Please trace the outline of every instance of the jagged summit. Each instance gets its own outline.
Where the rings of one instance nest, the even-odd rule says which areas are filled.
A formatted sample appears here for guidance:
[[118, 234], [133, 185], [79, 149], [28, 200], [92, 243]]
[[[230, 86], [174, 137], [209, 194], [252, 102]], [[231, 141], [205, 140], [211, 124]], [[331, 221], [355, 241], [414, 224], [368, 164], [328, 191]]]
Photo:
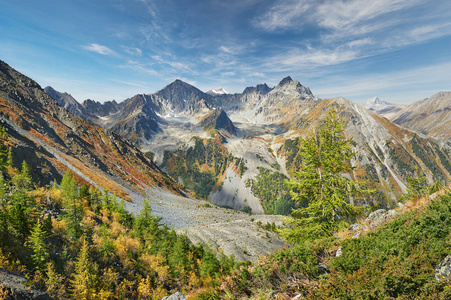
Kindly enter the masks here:
[[397, 114], [403, 109], [405, 108], [405, 105], [400, 105], [394, 104], [381, 100], [377, 97], [373, 97], [373, 98], [368, 99], [363, 106], [363, 107], [380, 115], [389, 119], [390, 119]]
[[374, 97], [369, 99], [365, 102], [364, 106], [366, 109], [373, 110], [378, 110], [384, 108], [384, 107], [394, 105], [394, 104], [384, 101], [380, 100], [377, 96]]
[[245, 89], [242, 94], [249, 94], [255, 92], [259, 94], [264, 94], [262, 95], [269, 93], [272, 89], [265, 83], [263, 84], [258, 84], [257, 86], [253, 87], [249, 87], [245, 88]]
[[290, 76], [286, 76], [288, 77], [283, 78], [278, 85], [281, 86], [285, 85], [285, 84], [293, 82], [292, 78]]
[[89, 114], [87, 110], [74, 98], [69, 94], [65, 92], [64, 93], [57, 91], [53, 88], [50, 86], [48, 86], [44, 88], [44, 92], [57, 101], [60, 106], [63, 107], [76, 116], [79, 117], [89, 120], [88, 116]]
[[183, 81], [179, 79], [177, 79], [175, 80], [156, 93], [157, 94], [165, 94], [163, 93], [178, 91], [182, 89], [194, 90], [197, 92], [204, 93], [192, 85]]
[[83, 101], [82, 106], [91, 114], [98, 115], [96, 116], [103, 117], [109, 115], [116, 112], [120, 109], [124, 103], [125, 102], [117, 103], [116, 100], [108, 101], [101, 103], [97, 101], [89, 99], [87, 99]]
[[286, 95], [286, 97], [293, 98], [311, 99], [315, 98], [313, 94], [309, 88], [302, 85], [301, 85], [299, 81], [293, 81], [291, 77], [289, 75], [280, 81], [280, 82], [275, 88], [271, 90], [271, 94], [282, 95]]

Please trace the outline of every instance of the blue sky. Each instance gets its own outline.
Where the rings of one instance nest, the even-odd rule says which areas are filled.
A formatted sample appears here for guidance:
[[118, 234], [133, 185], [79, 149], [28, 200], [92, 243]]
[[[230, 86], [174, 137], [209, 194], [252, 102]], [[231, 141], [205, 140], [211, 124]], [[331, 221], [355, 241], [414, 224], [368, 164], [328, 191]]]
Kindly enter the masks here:
[[311, 89], [315, 95], [324, 98], [342, 96], [361, 104], [367, 99], [376, 96], [393, 103], [410, 103], [430, 96], [439, 91], [451, 90], [451, 0], [313, 0], [281, 1], [253, 0], [203, 1], [163, 0], [57, 0], [0, 0], [0, 59], [34, 79], [44, 87], [48, 85], [71, 94], [80, 101], [88, 98], [103, 101], [115, 99], [119, 101], [139, 93], [153, 93], [178, 78], [194, 85], [204, 91], [222, 86], [231, 92], [242, 92], [245, 87], [263, 83], [274, 86], [284, 77], [289, 75]]

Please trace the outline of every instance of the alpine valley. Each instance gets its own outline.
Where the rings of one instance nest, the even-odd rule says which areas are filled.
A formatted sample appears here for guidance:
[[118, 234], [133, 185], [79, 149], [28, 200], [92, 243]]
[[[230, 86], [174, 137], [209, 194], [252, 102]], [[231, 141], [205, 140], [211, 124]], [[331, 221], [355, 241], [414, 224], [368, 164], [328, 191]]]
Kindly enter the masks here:
[[[202, 199], [222, 207], [253, 214], [267, 222], [280, 222], [279, 218], [272, 215], [287, 215], [297, 206], [284, 183], [293, 173], [301, 162], [298, 155], [301, 138], [320, 124], [331, 107], [346, 121], [346, 135], [352, 138], [356, 159], [350, 162], [355, 168], [351, 173], [342, 175], [351, 180], [365, 181], [367, 187], [376, 190], [369, 198], [352, 200], [357, 203], [388, 209], [397, 205], [396, 199], [406, 191], [407, 179], [415, 174], [416, 168], [422, 169], [430, 184], [438, 180], [446, 184], [451, 178], [450, 146], [444, 130], [442, 134], [429, 126], [424, 114], [439, 114], [445, 125], [450, 116], [451, 99], [448, 93], [442, 93], [396, 112], [393, 121], [343, 98], [319, 99], [306, 87], [288, 77], [272, 88], [264, 84], [245, 88], [241, 94], [230, 94], [221, 88], [206, 93], [178, 79], [154, 94], [139, 94], [118, 103], [114, 101], [102, 103], [87, 99], [81, 104], [69, 94], [59, 92], [50, 87], [43, 89], [35, 82], [1, 62], [0, 110], [2, 122], [14, 146], [14, 164], [19, 166], [23, 159], [30, 165], [34, 179], [43, 184], [59, 181], [66, 170], [71, 170], [78, 180], [105, 189], [128, 201], [127, 208], [136, 214], [140, 209], [144, 198], [149, 198], [155, 214], [163, 218], [163, 222], [187, 234], [194, 241], [211, 242], [242, 259], [252, 258], [282, 246], [284, 242], [269, 243], [254, 237], [249, 258], [242, 255], [246, 242], [230, 241], [220, 238], [219, 228], [208, 228], [207, 224], [217, 224], [229, 210], [213, 208], [207, 221], [199, 217], [199, 207], [204, 204], [195, 199]], [[242, 221], [251, 223], [245, 213], [228, 225], [230, 230], [244, 230], [238, 224]], [[371, 109], [392, 106], [373, 98], [374, 105], [368, 102], [367, 107]], [[251, 225], [245, 234], [256, 236]], [[423, 110], [425, 104], [430, 110]]]
[[[360, 245], [388, 264], [383, 266], [391, 271], [393, 255], [392, 240], [413, 251], [425, 251], [419, 236], [425, 231], [433, 246], [423, 271], [428, 276], [426, 287], [414, 290], [422, 295], [446, 292], [443, 281], [434, 281], [432, 263], [437, 264], [446, 253], [449, 242], [429, 220], [428, 216], [451, 223], [449, 216], [440, 213], [449, 207], [449, 197], [417, 211], [419, 204], [413, 200], [403, 204], [398, 201], [419, 174], [424, 174], [428, 185], [437, 187], [448, 186], [451, 179], [451, 146], [450, 142], [451, 92], [442, 92], [408, 106], [395, 105], [373, 97], [363, 107], [344, 98], [320, 99], [299, 82], [287, 76], [274, 87], [263, 84], [245, 88], [242, 93], [231, 94], [221, 87], [205, 92], [178, 79], [153, 94], [139, 94], [119, 102], [111, 101], [102, 103], [89, 99], [81, 103], [66, 92], [60, 92], [49, 86], [43, 89], [39, 84], [0, 61], [0, 152], [2, 177], [10, 182], [9, 202], [1, 202], [8, 209], [0, 215], [1, 234], [11, 231], [18, 241], [4, 238], [5, 249], [17, 249], [16, 257], [31, 258], [28, 268], [34, 269], [33, 287], [43, 289], [56, 298], [78, 297], [77, 288], [83, 285], [83, 270], [87, 273], [83, 299], [93, 299], [100, 295], [105, 299], [122, 298], [158, 299], [178, 290], [195, 295], [196, 299], [243, 298], [274, 293], [269, 299], [308, 294], [314, 299], [334, 298], [342, 277], [347, 275], [334, 270], [354, 270], [349, 261], [362, 254], [358, 270], [373, 270], [358, 243], [382, 243], [378, 246]], [[349, 201], [373, 212], [363, 221], [326, 238], [317, 244], [301, 243], [289, 248], [279, 233], [285, 229], [282, 215], [288, 215], [303, 204], [295, 202], [286, 183], [302, 165], [301, 145], [304, 137], [322, 127], [332, 108], [344, 123], [344, 131], [352, 146], [351, 171], [338, 177], [359, 182], [372, 193]], [[33, 229], [22, 216], [15, 214], [20, 190], [25, 189], [40, 203], [32, 208], [34, 216], [47, 216], [43, 224], [37, 222]], [[0, 250], [0, 262], [16, 273], [24, 274], [26, 268], [9, 261]], [[0, 287], [0, 293], [41, 293], [37, 290], [24, 291], [9, 283]], [[377, 226], [398, 214], [406, 214], [398, 218], [406, 226], [393, 222], [377, 232]], [[55, 278], [62, 288], [52, 283], [53, 260], [58, 272], [72, 279]], [[0, 280], [18, 280], [15, 274], [0, 270]], [[368, 275], [352, 273], [359, 287]], [[41, 242], [47, 239], [56, 252], [49, 254]], [[77, 183], [80, 203], [69, 192], [76, 189], [71, 177]], [[330, 280], [320, 284], [325, 272], [330, 272]], [[400, 284], [403, 295], [411, 293]], [[9, 224], [3, 215], [18, 222]], [[52, 235], [46, 236], [41, 229], [45, 227]], [[330, 257], [334, 268], [327, 270]], [[83, 221], [76, 214], [84, 210]], [[44, 248], [40, 255], [37, 246]], [[373, 280], [387, 277], [383, 274]], [[92, 260], [96, 262], [84, 268]]]
[[[451, 178], [451, 166], [448, 141], [437, 137], [447, 137], [447, 128], [425, 118], [425, 113], [434, 118], [440, 112], [439, 119], [449, 123], [451, 101], [448, 93], [439, 93], [427, 101], [430, 112], [415, 104], [406, 108], [374, 100], [377, 105], [366, 105], [371, 111], [340, 97], [332, 99], [318, 99], [309, 89], [287, 76], [276, 86], [271, 88], [264, 84], [245, 88], [241, 94], [230, 94], [222, 88], [206, 93], [180, 80], [175, 81], [154, 94], [138, 94], [119, 103], [114, 102], [101, 103], [86, 99], [81, 105], [65, 93], [58, 93], [48, 86], [45, 90], [71, 112], [126, 139], [152, 158], [156, 165], [193, 195], [220, 206], [247, 211], [257, 214], [288, 214], [295, 205], [283, 182], [291, 177], [300, 161], [298, 155], [300, 138], [318, 126], [332, 106], [346, 122], [346, 135], [352, 138], [356, 159], [350, 163], [356, 168], [351, 174], [342, 174], [352, 180], [366, 181], [367, 187], [376, 190], [369, 199], [353, 199], [361, 203], [384, 208], [395, 206], [397, 198], [405, 191], [408, 177], [414, 176], [416, 167], [422, 169], [430, 184], [437, 179], [447, 184]], [[382, 106], [392, 108], [390, 119], [384, 117]], [[444, 131], [439, 136], [438, 131], [427, 124], [435, 124]], [[429, 137], [423, 133], [433, 132]]]

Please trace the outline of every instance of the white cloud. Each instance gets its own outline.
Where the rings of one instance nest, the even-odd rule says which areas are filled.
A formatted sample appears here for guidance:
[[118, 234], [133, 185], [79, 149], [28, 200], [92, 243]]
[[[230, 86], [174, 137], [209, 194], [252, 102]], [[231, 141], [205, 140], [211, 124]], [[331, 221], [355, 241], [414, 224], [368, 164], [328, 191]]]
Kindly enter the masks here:
[[357, 51], [347, 48], [338, 48], [336, 49], [310, 49], [304, 50], [294, 49], [269, 57], [264, 66], [269, 72], [286, 72], [292, 70], [306, 69], [304, 70], [314, 69], [323, 66], [329, 66], [344, 63], [358, 58], [359, 54]]
[[320, 26], [325, 28], [329, 28], [337, 30], [342, 30], [360, 23], [369, 21], [385, 14], [400, 10], [418, 3], [418, 0], [355, 0], [341, 1], [329, 0], [316, 7], [315, 18]]
[[159, 55], [155, 55], [150, 57], [157, 63], [159, 63], [171, 66], [174, 69], [179, 72], [186, 72], [194, 74], [196, 74], [196, 73], [191, 67], [191, 66], [185, 63], [179, 61], [175, 61], [170, 59], [163, 58], [163, 57]]
[[129, 60], [124, 64], [118, 66], [121, 68], [130, 69], [142, 72], [152, 76], [156, 76], [159, 75], [159, 72], [158, 72], [154, 69], [152, 65], [142, 63], [135, 61]]
[[117, 53], [109, 48], [105, 46], [94, 43], [91, 44], [82, 46], [82, 48], [83, 48], [89, 51], [97, 53], [103, 55], [117, 55]]
[[219, 49], [220, 51], [231, 54], [233, 53], [233, 50], [229, 48], [224, 46], [220, 46]]
[[373, 44], [375, 43], [373, 39], [371, 38], [365, 38], [361, 39], [358, 39], [348, 42], [347, 45], [349, 48], [359, 47]]
[[131, 54], [129, 55], [140, 56], [142, 55], [142, 50], [140, 48], [124, 46], [123, 47], [126, 53]]
[[[295, 0], [280, 1], [272, 7], [265, 14], [254, 19], [253, 25], [269, 31], [274, 31], [278, 29], [294, 29], [303, 30], [302, 25], [306, 23], [310, 23], [322, 28], [341, 31], [346, 30], [358, 24], [365, 23], [383, 15], [416, 5], [421, 0], [335, 0], [323, 0], [319, 1]], [[366, 28], [367, 33], [370, 28]]]
[[[451, 74], [449, 71], [451, 68], [451, 62], [426, 67], [422, 67], [380, 74], [364, 75], [356, 76], [350, 75], [337, 77], [333, 79], [322, 80], [314, 89], [314, 94], [323, 97], [334, 97], [341, 96], [358, 99], [362, 103], [367, 99], [368, 95], [373, 95], [389, 97], [391, 102], [398, 103], [403, 103], [416, 101], [445, 89], [449, 89], [449, 82], [451, 82]], [[400, 94], [396, 97], [394, 93]], [[413, 97], [412, 94], [418, 94]]]
[[147, 86], [141, 83], [141, 84], [139, 83], [126, 81], [114, 79], [111, 81], [123, 84], [130, 86], [137, 87], [141, 87], [139, 88], [146, 89], [147, 87]]
[[257, 26], [269, 31], [274, 31], [278, 29], [283, 29], [290, 28], [304, 22], [304, 18], [308, 17], [305, 13], [311, 8], [310, 2], [305, 0], [296, 0], [292, 1], [286, 1], [283, 3], [279, 3], [272, 7], [268, 12], [261, 16], [255, 19], [253, 23]]

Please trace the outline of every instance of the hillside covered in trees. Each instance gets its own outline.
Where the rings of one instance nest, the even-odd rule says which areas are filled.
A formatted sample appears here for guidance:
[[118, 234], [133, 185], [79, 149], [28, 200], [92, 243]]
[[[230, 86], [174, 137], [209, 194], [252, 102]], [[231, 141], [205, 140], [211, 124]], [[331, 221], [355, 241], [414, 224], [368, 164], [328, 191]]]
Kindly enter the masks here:
[[[27, 277], [32, 287], [45, 291], [54, 299], [160, 299], [173, 291], [192, 292], [214, 285], [218, 278], [236, 266], [234, 259], [222, 255], [218, 255], [205, 245], [195, 246], [184, 236], [177, 235], [173, 230], [159, 224], [159, 219], [152, 215], [151, 208], [146, 201], [139, 215], [134, 216], [126, 211], [123, 200], [118, 201], [116, 196], [88, 185], [78, 185], [75, 177], [68, 170], [59, 185], [55, 181], [53, 186], [40, 186], [32, 182], [28, 165], [24, 162], [20, 170], [12, 166], [13, 152], [6, 147], [7, 136], [1, 126], [0, 178], [0, 267]], [[2, 296], [12, 292], [5, 286], [0, 285]]]

